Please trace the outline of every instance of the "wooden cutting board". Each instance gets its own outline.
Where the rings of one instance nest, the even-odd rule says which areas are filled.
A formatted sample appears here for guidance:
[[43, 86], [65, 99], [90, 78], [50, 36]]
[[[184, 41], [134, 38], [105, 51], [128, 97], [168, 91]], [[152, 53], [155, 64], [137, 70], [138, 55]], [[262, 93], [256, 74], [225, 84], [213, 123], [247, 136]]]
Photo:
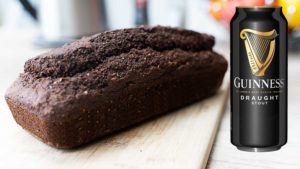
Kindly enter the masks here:
[[[3, 93], [5, 89], [17, 75], [18, 70], [7, 66], [3, 60], [0, 60], [0, 69], [4, 69], [3, 66], [14, 70], [11, 77], [6, 74], [1, 74], [1, 81], [4, 82], [0, 87], [1, 91], [0, 110], [2, 115], [0, 115], [0, 168], [3, 169], [49, 169], [90, 169], [94, 168], [113, 169], [179, 169], [200, 169], [205, 168], [206, 164], [219, 124], [228, 95], [228, 75], [226, 75], [223, 85], [217, 94], [204, 100], [143, 124], [101, 140], [89, 145], [76, 150], [68, 151], [55, 149], [48, 146], [38, 140], [15, 123], [3, 99]], [[6, 51], [11, 55], [20, 55], [28, 54], [30, 57], [34, 53], [20, 47], [18, 51]], [[16, 63], [20, 62], [25, 63], [16, 59]], [[15, 40], [12, 44], [16, 45]], [[17, 66], [20, 70], [22, 68]]]

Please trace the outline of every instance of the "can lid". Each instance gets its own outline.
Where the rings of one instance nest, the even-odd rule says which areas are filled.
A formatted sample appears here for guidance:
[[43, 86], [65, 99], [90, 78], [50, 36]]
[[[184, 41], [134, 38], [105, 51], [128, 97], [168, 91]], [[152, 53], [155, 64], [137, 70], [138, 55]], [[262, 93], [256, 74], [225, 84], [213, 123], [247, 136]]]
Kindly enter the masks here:
[[280, 6], [238, 6], [237, 5], [236, 10], [239, 10], [253, 12], [262, 12], [281, 11], [282, 9], [282, 7]]
[[283, 8], [280, 6], [238, 6], [235, 8], [263, 8], [268, 9], [268, 8], [272, 9]]

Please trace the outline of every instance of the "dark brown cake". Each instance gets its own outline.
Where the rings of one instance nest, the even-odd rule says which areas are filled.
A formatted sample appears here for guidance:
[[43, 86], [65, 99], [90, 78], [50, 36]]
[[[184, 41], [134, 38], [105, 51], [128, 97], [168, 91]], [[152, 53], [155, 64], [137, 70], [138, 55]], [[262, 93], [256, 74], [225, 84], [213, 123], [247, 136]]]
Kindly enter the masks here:
[[211, 36], [191, 31], [166, 27], [139, 27], [141, 28], [125, 29], [102, 33], [87, 37], [29, 60], [25, 64], [24, 71], [8, 90], [5, 97], [16, 122], [24, 128], [40, 138], [44, 142], [56, 148], [73, 148], [89, 142], [103, 136], [156, 116], [170, 111], [211, 95], [215, 93], [220, 86], [227, 67], [227, 62], [223, 57], [211, 50], [215, 39]]

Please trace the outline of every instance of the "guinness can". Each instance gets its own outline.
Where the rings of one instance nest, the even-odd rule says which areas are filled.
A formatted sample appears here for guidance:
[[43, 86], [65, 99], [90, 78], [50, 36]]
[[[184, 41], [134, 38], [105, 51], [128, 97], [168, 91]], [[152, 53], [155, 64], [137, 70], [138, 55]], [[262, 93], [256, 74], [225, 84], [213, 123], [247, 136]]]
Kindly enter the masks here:
[[281, 7], [237, 7], [236, 12], [231, 21], [230, 29], [231, 45], [231, 125], [231, 142], [240, 150], [257, 152], [262, 151], [272, 151], [280, 149], [287, 141], [287, 22], [283, 15]]

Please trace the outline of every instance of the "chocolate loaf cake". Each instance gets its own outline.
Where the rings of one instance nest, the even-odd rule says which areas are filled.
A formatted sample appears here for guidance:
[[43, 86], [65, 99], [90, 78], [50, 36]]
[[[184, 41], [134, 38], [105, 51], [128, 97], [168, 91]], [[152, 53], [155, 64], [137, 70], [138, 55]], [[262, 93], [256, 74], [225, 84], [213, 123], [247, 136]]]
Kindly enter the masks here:
[[227, 62], [223, 57], [212, 50], [214, 43], [214, 37], [186, 30], [167, 27], [138, 27], [140, 28], [124, 29], [100, 33], [90, 37], [85, 37], [75, 42], [56, 49], [29, 60], [25, 63], [24, 71], [7, 91], [5, 98], [17, 123], [38, 137], [44, 142], [56, 148], [73, 148], [145, 120], [181, 107], [214, 94], [220, 86], [227, 67]]

